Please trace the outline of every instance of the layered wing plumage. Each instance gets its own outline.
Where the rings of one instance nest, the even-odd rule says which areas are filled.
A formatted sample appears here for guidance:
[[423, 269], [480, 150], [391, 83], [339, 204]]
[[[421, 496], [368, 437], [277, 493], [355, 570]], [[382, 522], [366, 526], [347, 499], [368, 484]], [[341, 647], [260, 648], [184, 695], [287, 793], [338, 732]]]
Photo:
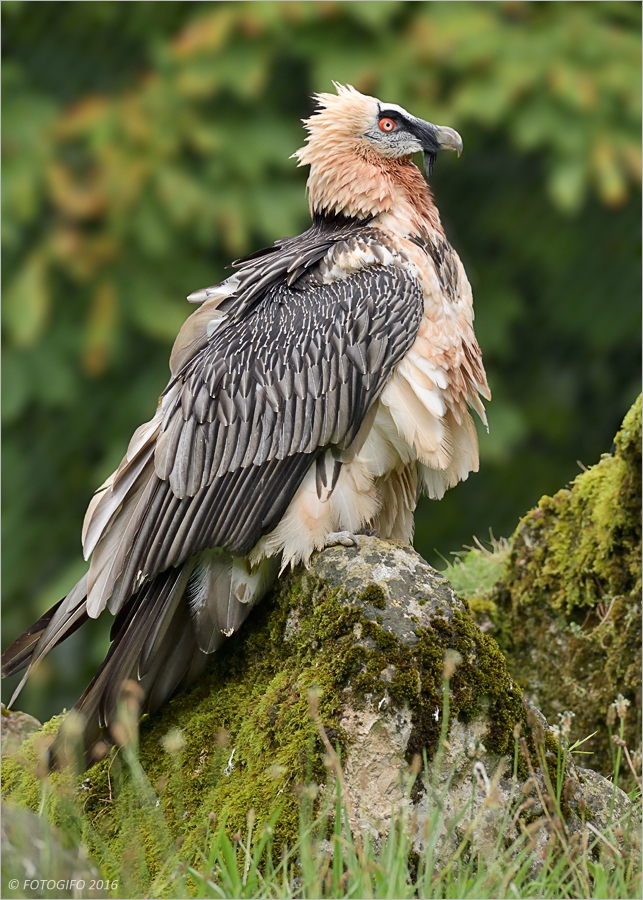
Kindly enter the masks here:
[[[83, 548], [90, 570], [70, 592], [2, 655], [3, 675], [30, 669], [86, 620], [108, 609], [115, 615], [111, 650], [79, 703], [88, 763], [98, 755], [96, 740], [109, 730], [124, 683], [131, 678], [139, 683], [141, 711], [152, 711], [199, 676], [210, 653], [241, 626], [253, 605], [265, 595], [280, 566], [307, 560], [336, 528], [381, 527], [384, 537], [410, 539], [413, 512], [420, 488], [436, 497], [477, 467], [477, 438], [466, 404], [485, 414], [478, 395], [489, 396], [474, 332], [470, 289], [460, 261], [447, 242], [426, 184], [407, 156], [387, 151], [374, 164], [383, 136], [368, 137], [380, 114], [380, 102], [351, 90], [325, 101], [299, 160], [312, 163], [309, 183], [315, 216], [311, 229], [235, 263], [236, 273], [221, 284], [195, 292], [187, 299], [200, 307], [182, 327], [170, 359], [171, 378], [152, 420], [135, 431], [123, 462], [92, 499], [83, 526]], [[54, 763], [65, 758], [65, 726], [51, 749]], [[424, 142], [429, 133], [453, 138], [453, 132], [420, 122]], [[418, 119], [402, 116], [417, 139]]]
[[372, 265], [346, 279], [323, 284], [316, 278], [314, 264], [325, 254], [328, 240], [313, 239], [307, 232], [298, 248], [295, 238], [242, 266], [235, 298], [227, 299], [201, 339], [190, 336], [195, 351], [179, 368], [162, 397], [155, 419], [137, 431], [125, 461], [90, 506], [84, 534], [85, 553], [94, 552], [89, 574], [87, 610], [90, 616], [98, 615], [106, 605], [115, 614], [139, 584], [205, 548], [222, 547], [235, 554], [246, 555], [262, 535], [276, 526], [316, 456], [329, 447], [343, 449], [355, 438], [366, 413], [416, 336], [424, 304], [418, 281], [397, 266]]

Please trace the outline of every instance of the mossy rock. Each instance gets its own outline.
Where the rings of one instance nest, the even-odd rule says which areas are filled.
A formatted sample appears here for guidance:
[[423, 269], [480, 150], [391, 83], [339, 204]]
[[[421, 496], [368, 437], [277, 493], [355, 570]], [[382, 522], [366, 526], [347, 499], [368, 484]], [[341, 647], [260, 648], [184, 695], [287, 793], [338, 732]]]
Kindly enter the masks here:
[[631, 750], [641, 746], [641, 400], [639, 396], [615, 438], [613, 453], [604, 455], [598, 464], [578, 475], [572, 484], [552, 497], [546, 496], [521, 520], [508, 545], [488, 554], [475, 550], [449, 572], [479, 625], [496, 638], [508, 661], [509, 669], [533, 704], [552, 722], [567, 708], [574, 712], [573, 734], [579, 739], [598, 732], [584, 748], [593, 752], [586, 759], [593, 768], [607, 775], [613, 772], [613, 750], [605, 720], [609, 706], [620, 693], [631, 702], [626, 721], [625, 737]]
[[[364, 536], [361, 549], [332, 548], [316, 556], [310, 569], [289, 574], [215, 656], [210, 669], [191, 692], [178, 696], [141, 725], [138, 757], [130, 747], [114, 752], [82, 776], [74, 776], [69, 769], [43, 778], [43, 754], [61, 719], [52, 720], [4, 761], [3, 781], [5, 796], [12, 804], [33, 809], [46, 808], [52, 824], [65, 834], [78, 833], [108, 878], [134, 871], [137, 890], [149, 886], [182, 841], [182, 858], [193, 861], [206, 843], [211, 814], [225, 819], [229, 833], [244, 832], [252, 809], [257, 831], [279, 812], [275, 827], [275, 846], [296, 844], [302, 787], [316, 782], [318, 810], [332, 812], [332, 790], [325, 790], [328, 775], [320, 730], [311, 718], [311, 696], [326, 734], [342, 756], [347, 801], [377, 835], [387, 831], [392, 810], [411, 803], [419, 823], [427, 821], [436, 783], [443, 794], [441, 803], [454, 814], [471, 805], [473, 767], [477, 761], [499, 776], [500, 796], [513, 796], [514, 749], [518, 730], [534, 751], [534, 736], [540, 731], [542, 791], [548, 774], [555, 772], [558, 745], [539, 715], [535, 730], [497, 644], [477, 627], [445, 577], [425, 563], [411, 548]], [[442, 721], [444, 660], [446, 651], [456, 651], [460, 661], [451, 677], [448, 743], [438, 766], [436, 753]], [[568, 828], [580, 827], [581, 819], [574, 811], [584, 793], [572, 764]], [[410, 796], [404, 786], [415, 755], [426, 755], [429, 775], [419, 778]], [[483, 822], [488, 842], [501, 821], [502, 812]], [[626, 798], [618, 792], [617, 813], [625, 811]], [[612, 787], [603, 783], [602, 806]], [[473, 805], [478, 809], [485, 799], [483, 791]]]
[[[514, 725], [526, 726], [521, 692], [513, 682], [497, 645], [477, 628], [446, 579], [410, 548], [364, 537], [361, 550], [334, 548], [316, 556], [310, 569], [282, 578], [276, 591], [254, 610], [244, 627], [215, 655], [211, 668], [191, 692], [174, 698], [159, 714], [143, 721], [140, 734], [140, 761], [151, 788], [157, 795], [171, 836], [182, 832], [195, 850], [203, 842], [203, 828], [211, 811], [227, 820], [232, 831], [245, 828], [248, 811], [253, 808], [258, 822], [265, 822], [280, 807], [275, 840], [293, 845], [298, 833], [299, 786], [312, 781], [323, 784], [327, 778], [320, 735], [310, 716], [309, 693], [315, 687], [323, 726], [345, 760], [359, 739], [354, 717], [375, 715], [378, 725], [397, 734], [404, 719], [403, 738], [395, 738], [400, 753], [389, 761], [393, 769], [424, 752], [431, 761], [439, 734], [444, 654], [451, 648], [463, 657], [451, 682], [451, 711], [456, 720], [484, 722], [479, 735], [496, 759], [512, 751]], [[83, 776], [80, 793], [87, 839], [103, 860], [142, 850], [150, 874], [162, 865], [165, 845], [153, 823], [153, 811], [140, 804], [140, 789], [126, 773], [121, 754], [114, 753]], [[11, 801], [36, 809], [43, 793], [35, 774], [40, 736], [27, 740], [4, 767], [4, 791]], [[68, 799], [71, 788], [68, 774], [54, 774], [49, 778], [52, 820], [66, 816], [68, 806], [56, 800], [59, 787]], [[54, 732], [54, 721], [44, 728]]]
[[0, 706], [1, 740], [1, 751], [3, 755], [14, 752], [29, 735], [41, 728], [41, 723], [32, 716], [25, 713], [8, 709], [3, 702]]

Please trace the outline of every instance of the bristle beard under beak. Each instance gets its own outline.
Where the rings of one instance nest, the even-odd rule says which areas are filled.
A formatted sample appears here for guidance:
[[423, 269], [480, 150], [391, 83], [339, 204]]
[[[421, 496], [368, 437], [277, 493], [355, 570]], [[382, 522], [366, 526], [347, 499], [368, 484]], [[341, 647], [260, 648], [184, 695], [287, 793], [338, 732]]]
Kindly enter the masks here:
[[445, 126], [441, 127], [421, 120], [415, 120], [410, 127], [411, 131], [419, 141], [424, 153], [424, 175], [427, 180], [431, 175], [438, 153], [443, 150], [455, 150], [459, 157], [462, 151], [463, 144], [461, 136], [453, 129]]
[[423, 154], [423, 165], [422, 169], [424, 177], [427, 182], [431, 176], [436, 159], [436, 154], [432, 152], [426, 151]]

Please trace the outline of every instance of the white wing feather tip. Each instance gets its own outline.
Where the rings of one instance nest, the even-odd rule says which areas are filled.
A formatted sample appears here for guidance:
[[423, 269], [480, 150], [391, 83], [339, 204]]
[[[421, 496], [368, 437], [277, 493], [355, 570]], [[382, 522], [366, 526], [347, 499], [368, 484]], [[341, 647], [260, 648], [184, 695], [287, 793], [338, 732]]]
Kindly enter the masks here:
[[233, 275], [220, 284], [211, 286], [194, 291], [187, 296], [187, 302], [194, 304], [199, 304], [211, 299], [217, 298], [222, 299], [233, 295], [239, 285], [240, 281], [238, 275]]

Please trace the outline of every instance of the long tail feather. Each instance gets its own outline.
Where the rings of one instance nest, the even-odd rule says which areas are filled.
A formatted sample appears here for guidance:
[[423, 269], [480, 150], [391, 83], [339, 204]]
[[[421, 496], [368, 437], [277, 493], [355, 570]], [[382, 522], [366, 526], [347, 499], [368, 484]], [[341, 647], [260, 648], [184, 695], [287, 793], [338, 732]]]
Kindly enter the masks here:
[[[186, 561], [181, 567], [167, 569], [145, 584], [122, 607], [114, 620], [110, 636], [112, 644], [102, 665], [74, 708], [76, 715], [65, 721], [50, 751], [52, 767], [60, 767], [69, 757], [69, 740], [81, 737], [86, 764], [91, 765], [100, 755], [97, 743], [112, 743], [111, 729], [117, 717], [119, 701], [126, 681], [135, 681], [140, 687], [140, 712], [153, 712], [180, 690], [187, 688], [202, 673], [209, 655], [244, 622], [253, 605], [264, 596], [276, 576], [278, 559], [270, 559], [253, 568], [245, 558], [236, 558], [222, 551], [209, 551]], [[86, 574], [65, 598], [54, 606], [12, 644], [2, 657], [2, 676], [9, 676], [25, 670], [25, 674], [12, 699], [13, 703], [33, 669], [49, 651], [79, 628], [89, 617], [87, 609], [87, 578]], [[82, 724], [82, 734], [78, 733], [79, 720]]]
[[64, 601], [61, 600], [51, 608], [28, 629], [13, 642], [1, 656], [1, 667], [2, 677], [9, 677], [19, 672], [27, 666], [31, 660], [34, 650], [44, 631], [55, 613]]
[[11, 698], [10, 706], [14, 703], [32, 671], [51, 649], [75, 632], [88, 618], [86, 609], [87, 579], [85, 574], [65, 598], [51, 608], [7, 649], [2, 657], [2, 676], [6, 677], [16, 673], [26, 667], [26, 672]]
[[[239, 628], [254, 605], [268, 591], [276, 574], [277, 560], [266, 560], [253, 570], [245, 560], [234, 559], [227, 554], [212, 553], [201, 557], [193, 557], [180, 567], [166, 570], [144, 585], [123, 607], [114, 621], [111, 635], [112, 643], [104, 662], [74, 709], [82, 718], [82, 739], [86, 765], [91, 765], [105, 750], [99, 745], [113, 743], [112, 729], [118, 717], [118, 705], [125, 682], [136, 681], [140, 689], [140, 713], [154, 712], [176, 693], [190, 686], [204, 670], [209, 654], [218, 648], [226, 637]], [[58, 768], [68, 757], [68, 737], [64, 723], [50, 751], [51, 765]], [[195, 581], [201, 602], [194, 605]], [[78, 727], [78, 718], [70, 720], [70, 729]]]

